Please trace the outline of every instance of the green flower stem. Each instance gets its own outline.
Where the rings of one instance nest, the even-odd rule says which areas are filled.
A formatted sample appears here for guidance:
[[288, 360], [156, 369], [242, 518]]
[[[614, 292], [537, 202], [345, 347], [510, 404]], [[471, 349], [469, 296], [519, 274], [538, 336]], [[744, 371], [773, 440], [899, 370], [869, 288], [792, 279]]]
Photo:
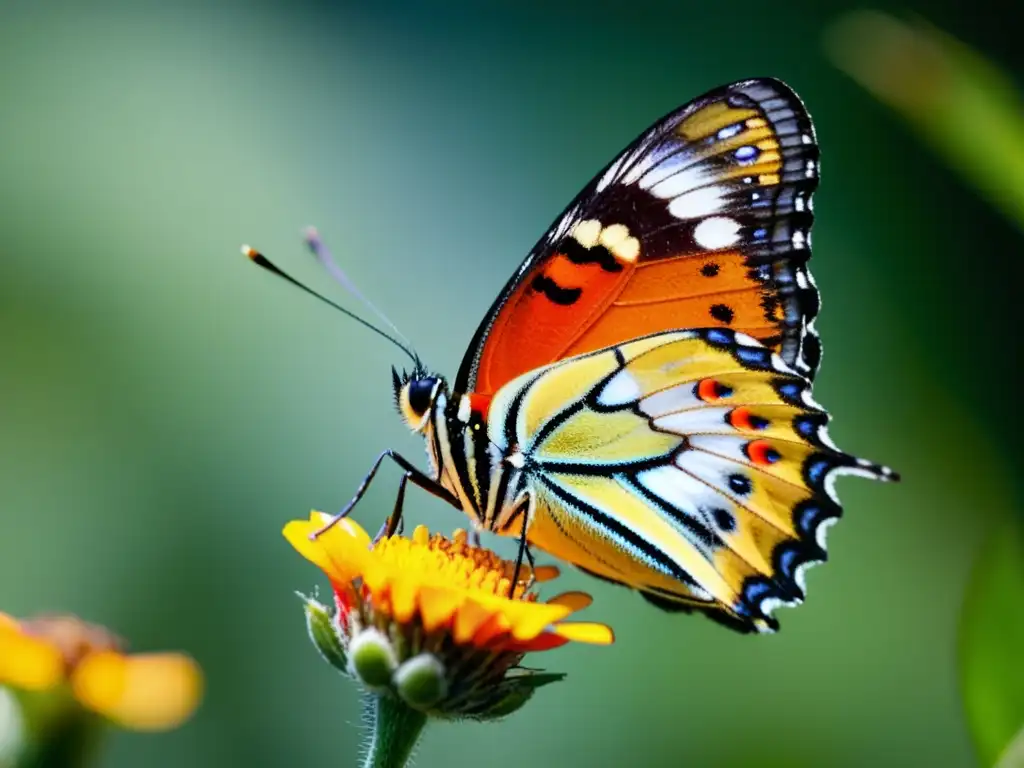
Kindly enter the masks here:
[[394, 696], [388, 695], [367, 695], [364, 706], [368, 722], [372, 723], [371, 743], [363, 765], [366, 768], [403, 768], [407, 765], [426, 722], [426, 715], [409, 707]]

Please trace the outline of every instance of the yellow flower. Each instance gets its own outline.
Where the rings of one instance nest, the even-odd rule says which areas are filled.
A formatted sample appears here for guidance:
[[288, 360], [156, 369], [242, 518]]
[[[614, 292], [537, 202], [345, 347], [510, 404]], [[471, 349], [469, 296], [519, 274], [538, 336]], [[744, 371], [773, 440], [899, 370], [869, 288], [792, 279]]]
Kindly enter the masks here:
[[608, 645], [614, 640], [611, 630], [602, 624], [562, 621], [591, 603], [589, 595], [571, 591], [540, 603], [533, 585], [558, 576], [554, 567], [523, 568], [511, 598], [508, 593], [514, 564], [486, 549], [469, 545], [465, 531], [456, 531], [451, 540], [418, 526], [410, 539], [395, 535], [375, 543], [357, 523], [346, 518], [318, 537], [311, 536], [330, 518], [316, 511], [307, 520], [289, 522], [283, 534], [298, 552], [323, 570], [332, 584], [335, 599], [332, 609], [307, 599], [307, 620], [315, 643], [327, 659], [372, 689], [395, 693], [413, 707], [438, 716], [489, 718], [507, 714], [525, 703], [535, 688], [562, 677], [533, 673], [517, 668], [525, 653], [554, 648], [571, 641]]
[[20, 621], [0, 612], [0, 685], [25, 694], [70, 693], [72, 699], [85, 710], [99, 715], [122, 727], [137, 730], [163, 730], [175, 727], [188, 718], [196, 707], [201, 696], [202, 676], [198, 665], [189, 657], [178, 653], [125, 654], [121, 640], [105, 629], [66, 615], [47, 615]]

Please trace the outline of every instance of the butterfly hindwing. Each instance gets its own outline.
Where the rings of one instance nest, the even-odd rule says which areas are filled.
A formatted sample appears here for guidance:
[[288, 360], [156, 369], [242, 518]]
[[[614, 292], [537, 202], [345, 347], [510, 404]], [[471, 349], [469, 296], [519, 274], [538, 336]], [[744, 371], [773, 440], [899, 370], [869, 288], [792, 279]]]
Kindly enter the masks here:
[[529, 254], [485, 317], [465, 357], [455, 389], [490, 394], [520, 374], [553, 361], [673, 328], [719, 326], [757, 337], [806, 379], [814, 377], [820, 352], [813, 326], [819, 299], [806, 265], [810, 255], [811, 195], [818, 182], [818, 151], [810, 119], [797, 96], [778, 80], [764, 79], [740, 82], [715, 90], [663, 118], [635, 141], [582, 191]]
[[508, 383], [495, 397], [490, 414], [506, 425], [500, 441], [515, 442], [531, 466], [536, 504], [529, 533], [531, 543], [596, 575], [639, 589], [655, 603], [716, 613], [728, 623], [749, 629], [774, 630], [773, 608], [781, 604], [798, 604], [804, 597], [803, 568], [825, 559], [824, 531], [842, 512], [831, 485], [839, 474], [858, 473], [881, 479], [895, 479], [891, 471], [837, 450], [826, 434], [827, 415], [809, 396], [809, 382], [753, 337], [713, 328], [661, 333], [562, 361]]

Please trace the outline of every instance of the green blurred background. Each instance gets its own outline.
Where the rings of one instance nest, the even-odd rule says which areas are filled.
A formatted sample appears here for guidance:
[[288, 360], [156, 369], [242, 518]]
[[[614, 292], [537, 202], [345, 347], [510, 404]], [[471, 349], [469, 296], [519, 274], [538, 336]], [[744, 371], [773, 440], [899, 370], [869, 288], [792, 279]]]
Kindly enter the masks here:
[[[900, 469], [902, 486], [841, 482], [847, 516], [830, 537], [832, 562], [811, 573], [809, 603], [781, 614], [782, 634], [768, 638], [737, 637], [704, 620], [659, 613], [626, 591], [569, 572], [557, 586], [592, 590], [597, 600], [585, 617], [615, 625], [615, 647], [562, 649], [531, 661], [570, 674], [502, 725], [435, 725], [421, 743], [418, 765], [960, 766], [975, 764], [956, 682], [956, 627], [972, 559], [997, 517], [1017, 508], [1013, 479], [1020, 474], [1016, 317], [1021, 270], [1020, 234], [933, 158], [890, 112], [832, 66], [821, 44], [828, 25], [851, 6], [841, 2], [564, 4], [386, 3], [358, 7], [321, 3], [35, 3], [0, 0], [0, 608], [15, 615], [65, 609], [118, 629], [138, 649], [183, 648], [197, 656], [208, 674], [208, 695], [197, 717], [180, 731], [158, 737], [118, 733], [108, 753], [109, 766], [356, 765], [360, 735], [358, 693], [323, 664], [307, 641], [295, 591], [322, 581], [279, 537], [284, 521], [343, 504], [378, 451], [391, 445], [418, 459], [422, 449], [392, 414], [389, 365], [402, 360], [376, 338], [247, 264], [237, 248], [249, 241], [318, 288], [332, 288], [300, 246], [300, 227], [315, 223], [355, 280], [411, 336], [430, 364], [453, 375], [478, 319], [536, 238], [591, 175], [655, 118], [716, 84], [771, 74], [796, 87], [815, 118], [824, 157], [814, 240], [826, 357], [815, 393], [836, 415], [832, 434], [843, 447]], [[917, 11], [1020, 75], [1024, 53], [995, 4], [915, 0], [892, 8]], [[415, 494], [411, 515], [442, 530], [463, 524], [457, 513]], [[389, 468], [358, 518], [375, 528], [392, 496], [397, 474]]]

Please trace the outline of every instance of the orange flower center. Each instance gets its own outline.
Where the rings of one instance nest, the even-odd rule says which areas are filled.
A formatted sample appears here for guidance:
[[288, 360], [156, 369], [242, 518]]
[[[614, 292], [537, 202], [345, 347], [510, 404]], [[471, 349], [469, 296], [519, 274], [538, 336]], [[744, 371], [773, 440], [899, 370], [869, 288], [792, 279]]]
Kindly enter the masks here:
[[[383, 539], [374, 545], [374, 552], [382, 564], [420, 573], [429, 581], [451, 587], [483, 591], [499, 597], [508, 597], [514, 564], [507, 562], [490, 550], [469, 545], [466, 530], [455, 530], [451, 540], [437, 533], [431, 536], [425, 526], [417, 526], [410, 540], [397, 536]], [[531, 602], [536, 601], [536, 594], [530, 591], [529, 566], [524, 564], [520, 571], [519, 578], [511, 597], [516, 600]]]

